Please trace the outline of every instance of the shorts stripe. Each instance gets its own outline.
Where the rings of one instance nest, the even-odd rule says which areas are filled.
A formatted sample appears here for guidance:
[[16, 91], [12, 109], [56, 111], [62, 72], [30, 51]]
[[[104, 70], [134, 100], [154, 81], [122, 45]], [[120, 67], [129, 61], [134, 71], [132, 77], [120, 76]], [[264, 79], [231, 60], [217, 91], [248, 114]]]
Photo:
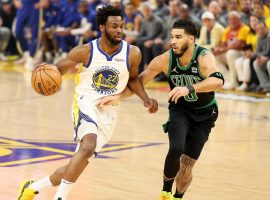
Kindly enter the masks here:
[[98, 126], [96, 122], [90, 117], [87, 115], [83, 113], [79, 110], [79, 115], [76, 125], [74, 120], [74, 129], [75, 135], [74, 140], [75, 142], [78, 136], [78, 130], [81, 124], [81, 120], [84, 120], [90, 123], [93, 123], [98, 129]]

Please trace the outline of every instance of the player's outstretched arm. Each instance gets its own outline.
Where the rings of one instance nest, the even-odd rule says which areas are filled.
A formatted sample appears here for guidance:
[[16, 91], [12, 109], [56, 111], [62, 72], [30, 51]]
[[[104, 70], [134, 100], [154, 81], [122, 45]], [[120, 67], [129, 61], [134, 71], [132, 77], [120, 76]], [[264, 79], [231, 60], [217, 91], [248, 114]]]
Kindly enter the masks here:
[[144, 89], [143, 84], [141, 80], [138, 75], [138, 70], [142, 57], [140, 50], [137, 48], [139, 47], [131, 46], [129, 58], [130, 70], [130, 74], [128, 84], [128, 88], [143, 100], [145, 106], [149, 108], [149, 112], [152, 113], [157, 111], [158, 107], [157, 101], [153, 99], [150, 99]]
[[169, 53], [168, 51], [164, 53], [163, 54], [156, 57], [152, 60], [148, 66], [139, 76], [142, 81], [144, 85], [153, 80], [155, 76], [162, 72], [163, 72], [166, 74], [167, 74], [169, 62]]

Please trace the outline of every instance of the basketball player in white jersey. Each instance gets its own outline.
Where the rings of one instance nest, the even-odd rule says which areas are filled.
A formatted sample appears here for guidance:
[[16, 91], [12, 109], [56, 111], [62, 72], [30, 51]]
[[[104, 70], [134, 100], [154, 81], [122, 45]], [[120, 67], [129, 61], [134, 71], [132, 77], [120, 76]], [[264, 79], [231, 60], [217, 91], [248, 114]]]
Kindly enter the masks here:
[[99, 151], [109, 140], [116, 124], [117, 112], [117, 105], [102, 107], [97, 105], [100, 100], [107, 96], [120, 94], [127, 86], [143, 100], [145, 106], [148, 107], [150, 113], [157, 112], [157, 100], [149, 99], [137, 74], [139, 65], [141, 60], [141, 54], [138, 48], [128, 44], [122, 40], [124, 24], [123, 16], [120, 10], [111, 6], [99, 8], [97, 15], [97, 22], [102, 34], [101, 38], [91, 41], [90, 44], [79, 46], [70, 51], [66, 59], [60, 61], [57, 66], [62, 75], [77, 66], [76, 86], [73, 105], [74, 133], [74, 138], [78, 143], [76, 151], [68, 164], [59, 168], [51, 175], [37, 181], [24, 181], [21, 186], [20, 193], [18, 199], [23, 200], [32, 200], [44, 187], [60, 185], [56, 194], [53, 200], [62, 200], [66, 199], [73, 185], [88, 164], [88, 160], [94, 153]]

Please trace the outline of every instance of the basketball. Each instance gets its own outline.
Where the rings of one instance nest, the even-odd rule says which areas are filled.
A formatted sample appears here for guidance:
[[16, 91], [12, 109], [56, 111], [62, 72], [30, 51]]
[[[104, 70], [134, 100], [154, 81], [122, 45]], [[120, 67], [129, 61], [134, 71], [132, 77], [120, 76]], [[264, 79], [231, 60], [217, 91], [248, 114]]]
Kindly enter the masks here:
[[54, 94], [59, 91], [60, 88], [62, 83], [62, 76], [55, 65], [49, 64], [43, 64], [38, 67], [32, 72], [31, 83], [32, 81], [32, 86], [36, 92], [42, 95], [49, 96]]

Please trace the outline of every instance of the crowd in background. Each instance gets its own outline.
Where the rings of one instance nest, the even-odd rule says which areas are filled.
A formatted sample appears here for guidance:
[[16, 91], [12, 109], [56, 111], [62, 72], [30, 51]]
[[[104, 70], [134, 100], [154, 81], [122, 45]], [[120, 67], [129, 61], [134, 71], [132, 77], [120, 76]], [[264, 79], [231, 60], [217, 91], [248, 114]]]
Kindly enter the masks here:
[[[228, 90], [250, 91], [270, 96], [270, 0], [150, 0], [146, 1], [140, 0], [35, 0], [0, 0], [0, 60], [7, 61], [9, 55], [20, 55], [20, 59], [16, 60], [15, 64], [23, 64], [26, 70], [32, 70], [35, 65], [41, 62], [55, 63], [66, 56], [70, 49], [80, 44], [84, 44], [101, 36], [95, 20], [96, 11], [101, 6], [110, 4], [123, 10], [125, 23], [124, 38], [128, 43], [138, 46], [142, 52], [143, 58], [140, 68], [140, 72], [146, 68], [150, 61], [170, 48], [170, 30], [174, 21], [178, 19], [191, 19], [200, 31], [197, 40], [198, 44], [211, 50], [216, 57], [218, 67], [225, 77], [225, 83], [223, 89]], [[165, 75], [161, 74], [155, 78], [158, 81], [166, 79]]]

